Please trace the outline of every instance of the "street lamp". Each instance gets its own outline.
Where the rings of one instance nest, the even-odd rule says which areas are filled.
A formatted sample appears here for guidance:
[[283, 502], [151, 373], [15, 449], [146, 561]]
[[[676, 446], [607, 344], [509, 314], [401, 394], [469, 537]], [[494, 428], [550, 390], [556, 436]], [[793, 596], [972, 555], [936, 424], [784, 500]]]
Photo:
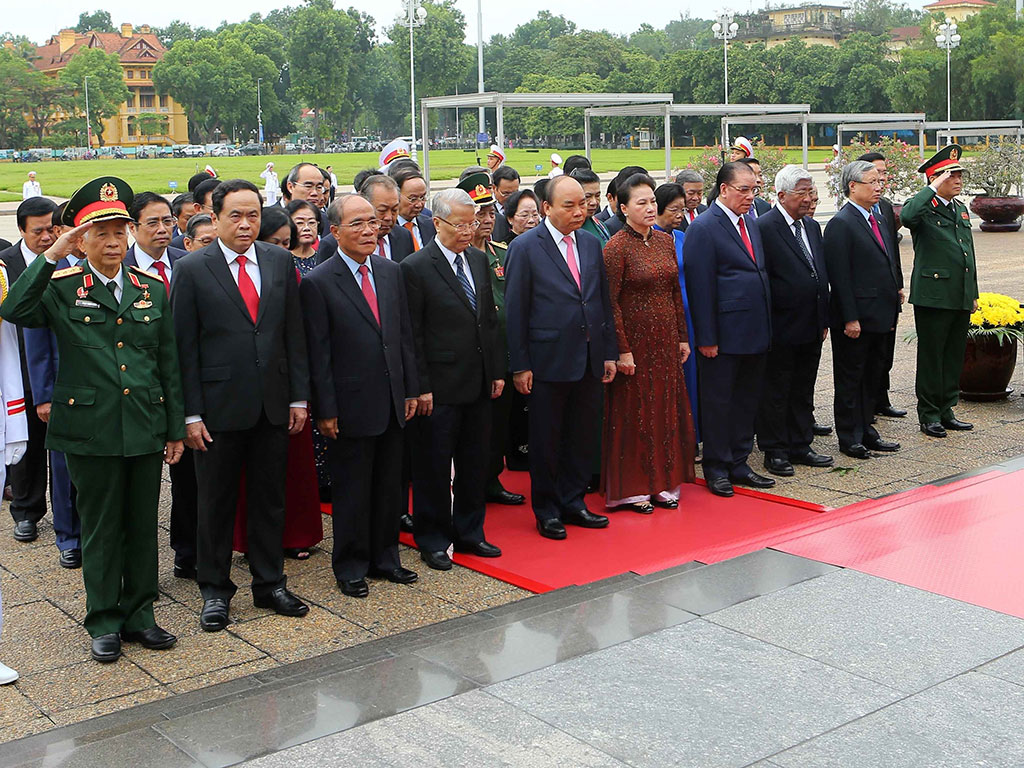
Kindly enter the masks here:
[[[483, 36], [482, 5], [482, 0], [478, 0], [478, 92], [482, 94], [485, 90], [483, 62], [483, 49], [484, 45]], [[478, 133], [485, 133], [485, 108], [480, 106], [478, 112]]]
[[411, 144], [410, 148], [412, 159], [416, 160], [416, 117], [414, 59], [414, 28], [423, 26], [427, 17], [427, 11], [422, 5], [422, 0], [403, 0], [405, 11], [405, 19], [397, 23], [409, 27], [410, 90], [411, 112]]
[[732, 13], [728, 11], [724, 11], [718, 16], [718, 20], [712, 25], [712, 30], [716, 39], [723, 39], [724, 63], [724, 81], [725, 85], [724, 92], [725, 96], [724, 100], [724, 104], [728, 105], [729, 101], [728, 78], [728, 41], [736, 37], [738, 30], [738, 24], [734, 22], [734, 18]]
[[89, 106], [88, 83], [89, 76], [88, 75], [84, 77], [85, 105], [87, 128], [87, 149], [91, 150], [91, 122]]
[[261, 94], [261, 84], [262, 78], [257, 78], [257, 100], [258, 122], [258, 144], [264, 144], [264, 137], [262, 119]]
[[[951, 50], [960, 45], [961, 37], [957, 32], [957, 24], [951, 19], [947, 18], [944, 23], [938, 26], [939, 34], [934, 38], [939, 49], [945, 49], [947, 62], [947, 132], [950, 130], [951, 114]], [[947, 143], [952, 143], [952, 133], [947, 133]]]

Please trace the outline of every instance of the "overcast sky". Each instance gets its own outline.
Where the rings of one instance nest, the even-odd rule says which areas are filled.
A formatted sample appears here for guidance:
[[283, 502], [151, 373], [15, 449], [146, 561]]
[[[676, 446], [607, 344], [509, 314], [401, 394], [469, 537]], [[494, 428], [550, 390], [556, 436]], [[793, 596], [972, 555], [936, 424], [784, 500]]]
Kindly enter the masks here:
[[[264, 14], [277, 7], [298, 4], [297, 0], [220, 0], [214, 4], [206, 0], [175, 0], [165, 3], [140, 3], [136, 0], [47, 0], [44, 12], [32, 12], [22, 5], [20, 11], [4, 14], [0, 20], [0, 30], [25, 35], [39, 44], [64, 27], [74, 27], [81, 11], [103, 8], [109, 11], [115, 26], [123, 22], [162, 26], [176, 18], [194, 25], [216, 28], [222, 20], [241, 21], [254, 12]], [[582, 28], [607, 30], [616, 33], [630, 33], [645, 22], [659, 28], [688, 10], [694, 15], [708, 17], [723, 6], [738, 12], [746, 12], [764, 6], [763, 0], [733, 0], [721, 3], [696, 0], [654, 0], [638, 3], [620, 0], [483, 0], [485, 40], [495, 34], [510, 31], [520, 24], [534, 18], [539, 11], [546, 9], [569, 18]], [[402, 6], [401, 0], [335, 0], [336, 7], [355, 7], [373, 16], [379, 24], [390, 24], [399, 13]], [[476, 43], [477, 0], [456, 0], [456, 4], [467, 17], [467, 41]], [[910, 0], [913, 6], [918, 7], [927, 0]]]

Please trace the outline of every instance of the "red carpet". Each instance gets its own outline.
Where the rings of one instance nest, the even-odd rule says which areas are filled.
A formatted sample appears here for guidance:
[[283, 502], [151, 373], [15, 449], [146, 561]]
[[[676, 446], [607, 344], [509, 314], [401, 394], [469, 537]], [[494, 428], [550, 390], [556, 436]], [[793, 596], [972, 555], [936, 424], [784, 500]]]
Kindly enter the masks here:
[[[712, 496], [701, 484], [684, 486], [679, 510], [658, 509], [650, 516], [627, 512], [614, 512], [608, 529], [591, 530], [568, 526], [568, 539], [556, 542], [539, 537], [529, 502], [519, 507], [488, 505], [486, 531], [488, 540], [503, 549], [503, 557], [492, 559], [456, 554], [454, 560], [458, 564], [537, 593], [577, 584], [584, 584], [627, 572], [647, 574], [694, 560], [714, 562], [760, 549], [820, 516], [823, 506], [742, 490], [731, 500]], [[508, 490], [529, 495], [529, 478], [526, 472], [505, 472], [501, 480]], [[595, 512], [603, 512], [603, 496], [588, 496], [588, 507]], [[402, 534], [402, 542], [414, 547], [412, 536]]]
[[1021, 493], [1024, 471], [1010, 472], [992, 471], [943, 486], [927, 486], [883, 499], [859, 503], [827, 515], [827, 526], [814, 525], [787, 541], [773, 546], [779, 550], [849, 568], [995, 610], [1024, 618], [1024, 558], [1021, 553], [1021, 543], [1024, 539], [1024, 514], [1021, 507]]

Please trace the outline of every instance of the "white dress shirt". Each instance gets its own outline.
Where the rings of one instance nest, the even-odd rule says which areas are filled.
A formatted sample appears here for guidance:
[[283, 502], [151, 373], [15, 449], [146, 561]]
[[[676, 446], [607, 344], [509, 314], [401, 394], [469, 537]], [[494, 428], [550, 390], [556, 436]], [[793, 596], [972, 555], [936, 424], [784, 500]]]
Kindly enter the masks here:
[[[387, 234], [378, 239], [378, 245], [374, 252], [377, 255], [390, 260], [392, 259], [391, 252], [390, 234]], [[383, 243], [383, 256], [380, 251], [381, 243]]]
[[858, 204], [853, 201], [852, 199], [848, 199], [847, 203], [851, 205], [855, 208], [862, 214], [866, 221], [869, 221], [870, 217], [873, 215], [870, 210], [864, 208]]
[[236, 258], [241, 255], [246, 257], [246, 273], [254, 285], [258, 296], [261, 296], [261, 278], [256, 247], [252, 242], [244, 254], [239, 254], [227, 247], [219, 238], [219, 244], [233, 278], [237, 286], [239, 278], [239, 265]]
[[339, 247], [338, 254], [352, 273], [357, 285], [362, 288], [363, 277], [359, 272], [360, 267], [365, 265], [368, 270], [366, 277], [369, 281], [375, 295], [377, 294], [372, 265], [368, 256], [363, 264], [360, 263], [343, 253]]
[[[434, 239], [440, 249], [457, 277], [458, 277], [458, 271], [455, 265], [455, 260], [458, 254], [450, 250], [443, 245], [438, 237]], [[464, 252], [462, 255], [463, 266], [463, 270], [475, 294], [476, 288], [468, 260]]]
[[[796, 231], [794, 227], [795, 220], [782, 205], [775, 205], [782, 214], [786, 222], [792, 233], [796, 236]], [[806, 223], [801, 221], [800, 235], [808, 253], [813, 253], [811, 249], [808, 237], [806, 231]]]
[[[563, 238], [567, 235], [560, 232], [551, 222], [550, 218], [545, 217], [543, 221], [548, 230], [555, 242], [563, 259], [565, 259], [568, 267], [568, 248]], [[572, 241], [576, 264], [582, 281], [582, 272], [578, 244], [575, 236], [575, 232], [568, 234]]]
[[[115, 282], [114, 298], [120, 304], [123, 292], [123, 269], [119, 267], [117, 274], [112, 278], [108, 278], [97, 271], [93, 269], [89, 269], [101, 283], [106, 287], [108, 283]], [[104, 289], [109, 290], [109, 288]]]
[[153, 265], [157, 262], [161, 262], [165, 267], [168, 283], [172, 281], [172, 268], [166, 248], [159, 258], [155, 259], [147, 253], [136, 243], [134, 247], [134, 251], [137, 264], [140, 269], [155, 274], [159, 274]]
[[30, 180], [23, 183], [23, 200], [29, 198], [42, 196], [41, 190], [41, 186], [38, 181], [32, 181]]
[[23, 238], [20, 243], [20, 248], [26, 268], [31, 266], [32, 262], [36, 259], [38, 255], [31, 251], [27, 246]]

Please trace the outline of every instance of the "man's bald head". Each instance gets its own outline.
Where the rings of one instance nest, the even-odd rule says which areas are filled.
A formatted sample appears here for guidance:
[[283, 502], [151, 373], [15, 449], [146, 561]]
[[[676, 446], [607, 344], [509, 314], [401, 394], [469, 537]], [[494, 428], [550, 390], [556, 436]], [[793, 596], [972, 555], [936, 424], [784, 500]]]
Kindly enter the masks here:
[[543, 208], [544, 214], [555, 228], [563, 235], [567, 235], [581, 228], [586, 219], [587, 213], [585, 195], [582, 185], [575, 179], [569, 176], [561, 175], [552, 179], [546, 187]]

